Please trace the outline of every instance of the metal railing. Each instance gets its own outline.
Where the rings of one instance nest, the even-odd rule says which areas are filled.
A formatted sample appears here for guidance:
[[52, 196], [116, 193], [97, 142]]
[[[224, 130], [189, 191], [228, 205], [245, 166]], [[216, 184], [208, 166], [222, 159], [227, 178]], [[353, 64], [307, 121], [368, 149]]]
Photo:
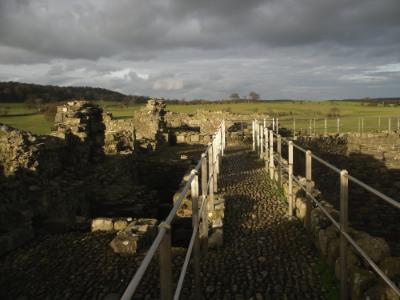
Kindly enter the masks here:
[[286, 129], [291, 129], [294, 138], [298, 134], [306, 134], [311, 135], [322, 134], [324, 135], [351, 132], [357, 133], [361, 136], [367, 132], [375, 132], [379, 133], [383, 132], [388, 133], [400, 132], [400, 116], [388, 116], [384, 117], [378, 116], [362, 116], [351, 118], [353, 117], [342, 118], [338, 117], [324, 118], [267, 118], [263, 119], [264, 127], [266, 122], [270, 123], [273, 131], [278, 133], [283, 123]]
[[[282, 138], [274, 124], [273, 125], [273, 130], [268, 129], [266, 125], [266, 119], [262, 123], [255, 119], [252, 124], [253, 150], [260, 154], [260, 158], [265, 160], [266, 166], [271, 179], [275, 180], [277, 176], [277, 184], [282, 187], [282, 172], [284, 168], [288, 175], [288, 215], [293, 216], [294, 206], [293, 183], [297, 183], [306, 195], [306, 211], [304, 223], [308, 232], [311, 233], [311, 213], [312, 203], [319, 207], [323, 213], [332, 223], [340, 233], [340, 299], [344, 300], [348, 300], [347, 273], [347, 249], [349, 243], [356, 251], [370, 266], [389, 287], [400, 297], [400, 289], [377, 265], [371, 258], [357, 243], [349, 234], [348, 227], [348, 203], [349, 199], [348, 186], [349, 180], [362, 188], [378, 197], [395, 208], [400, 209], [400, 202], [380, 192], [367, 184], [348, 174], [348, 170], [341, 170], [333, 165], [296, 144], [291, 140], [287, 138]], [[312, 164], [313, 160], [317, 161], [330, 169], [339, 175], [340, 181], [340, 217], [338, 223], [335, 219], [321, 203], [312, 194]], [[305, 186], [293, 175], [294, 156], [294, 148], [305, 153], [305, 172], [306, 182]], [[282, 140], [288, 145], [288, 159], [286, 162], [282, 157]], [[274, 153], [274, 142], [275, 144], [276, 153]]]
[[[206, 254], [208, 247], [208, 210], [214, 210], [214, 195], [217, 191], [218, 187], [217, 179], [226, 145], [225, 124], [223, 120], [206, 149], [202, 154], [195, 168], [192, 170], [189, 178], [173, 207], [166, 218], [159, 226], [158, 233], [148, 251], [121, 298], [123, 300], [129, 300], [133, 296], [139, 285], [150, 263], [158, 250], [159, 254], [160, 284], [160, 295], [161, 299], [166, 300], [172, 299], [177, 300], [180, 296], [190, 260], [193, 253], [194, 277], [194, 283], [195, 287], [194, 294], [196, 299], [200, 299], [201, 295], [201, 284], [200, 263], [202, 255], [201, 251]], [[171, 225], [182, 202], [190, 189], [192, 204], [192, 233], [183, 265], [179, 277], [175, 291], [173, 291]], [[199, 172], [202, 180], [199, 183]]]

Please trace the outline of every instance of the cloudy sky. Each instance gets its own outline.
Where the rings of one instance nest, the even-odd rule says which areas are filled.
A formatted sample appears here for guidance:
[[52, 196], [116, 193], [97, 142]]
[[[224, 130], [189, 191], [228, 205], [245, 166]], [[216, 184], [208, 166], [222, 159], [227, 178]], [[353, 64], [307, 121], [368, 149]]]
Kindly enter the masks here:
[[284, 98], [303, 99], [400, 96], [400, 0], [151, 0], [0, 0], [0, 81], [18, 81], [44, 84], [92, 86], [108, 88], [125, 93], [191, 99], [198, 98], [221, 99], [236, 91], [243, 96], [254, 90], [265, 99]]

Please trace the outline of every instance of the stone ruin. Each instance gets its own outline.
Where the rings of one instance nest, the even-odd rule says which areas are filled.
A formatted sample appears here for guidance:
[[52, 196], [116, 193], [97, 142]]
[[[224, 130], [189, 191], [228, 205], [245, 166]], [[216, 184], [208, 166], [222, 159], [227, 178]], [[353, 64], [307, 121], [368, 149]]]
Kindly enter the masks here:
[[68, 145], [74, 148], [73, 150], [81, 162], [86, 162], [100, 160], [103, 156], [104, 134], [105, 128], [102, 117], [102, 108], [87, 101], [71, 101], [65, 105], [57, 107], [57, 112], [55, 118], [55, 127], [52, 132], [51, 135], [58, 137], [67, 141]]
[[166, 128], [166, 124], [164, 120], [165, 110], [165, 105], [164, 101], [151, 99], [144, 108], [134, 112], [133, 118], [120, 120], [118, 119], [114, 119], [111, 113], [104, 114], [103, 117], [106, 129], [105, 142], [105, 152], [109, 154], [124, 153], [132, 153], [135, 149], [135, 148], [147, 151], [154, 151], [162, 144], [168, 141], [168, 133]]

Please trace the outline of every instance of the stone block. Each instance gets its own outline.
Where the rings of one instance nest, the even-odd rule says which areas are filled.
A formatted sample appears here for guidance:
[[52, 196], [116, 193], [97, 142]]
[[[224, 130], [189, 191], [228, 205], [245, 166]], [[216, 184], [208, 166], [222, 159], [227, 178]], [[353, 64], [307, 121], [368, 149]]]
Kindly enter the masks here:
[[185, 143], [185, 136], [183, 135], [177, 135], [176, 138], [177, 143]]
[[110, 218], [95, 218], [97, 219], [93, 219], [91, 225], [91, 230], [92, 232], [97, 231], [111, 231], [114, 229], [113, 220]]
[[124, 230], [128, 225], [128, 221], [124, 219], [118, 219], [120, 220], [115, 220], [114, 223], [114, 230], [119, 231]]
[[197, 143], [201, 140], [200, 139], [199, 135], [195, 134], [196, 135], [191, 135], [190, 137], [190, 141], [193, 143]]
[[136, 234], [125, 230], [118, 232], [116, 237], [111, 241], [110, 245], [112, 249], [113, 249], [115, 253], [124, 254], [135, 254], [137, 250], [138, 241], [140, 236]]

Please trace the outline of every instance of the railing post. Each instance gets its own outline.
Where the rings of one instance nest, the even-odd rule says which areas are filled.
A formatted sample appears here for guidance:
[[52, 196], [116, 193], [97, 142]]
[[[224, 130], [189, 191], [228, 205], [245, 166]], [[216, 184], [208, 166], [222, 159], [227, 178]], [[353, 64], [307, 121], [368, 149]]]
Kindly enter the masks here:
[[339, 135], [340, 131], [340, 118], [337, 118], [337, 132]]
[[253, 139], [252, 138], [253, 146], [253, 151], [255, 151], [255, 122], [253, 119], [252, 124], [252, 137]]
[[279, 134], [279, 118], [277, 118], [276, 121], [276, 134]]
[[314, 117], [313, 122], [313, 134], [315, 137], [316, 133], [316, 120]]
[[391, 117], [389, 117], [388, 120], [388, 133], [391, 133]]
[[345, 237], [343, 233], [348, 231], [348, 173], [346, 170], [342, 170], [340, 174], [340, 229], [341, 233], [340, 238], [340, 267], [341, 265], [340, 274], [340, 300], [348, 300], [347, 277], [347, 242]]
[[216, 139], [215, 137], [213, 144], [213, 183], [214, 187], [213, 189], [214, 193], [218, 193], [218, 186], [217, 182], [218, 178], [218, 171], [219, 173], [218, 166], [218, 158], [219, 152], [217, 146]]
[[281, 146], [282, 142], [281, 135], [278, 134], [277, 137], [277, 147], [278, 161], [278, 184], [281, 188], [282, 184], [282, 167], [281, 162], [282, 164]]
[[327, 133], [327, 120], [325, 117], [324, 122], [324, 136], [325, 136], [329, 135]]
[[261, 138], [260, 147], [260, 159], [264, 159], [264, 129], [263, 125], [260, 125]]
[[[201, 299], [201, 282], [200, 271], [201, 273], [200, 266], [200, 255], [199, 230], [198, 230], [196, 236], [195, 234], [195, 239], [193, 251], [194, 280], [195, 287], [194, 288], [194, 295], [195, 299]], [[198, 175], [196, 170], [192, 170], [191, 174], [194, 176], [191, 185], [192, 210], [192, 226], [194, 231], [198, 227], [200, 230], [199, 223], [199, 192]]]
[[202, 161], [201, 164], [201, 179], [202, 195], [203, 203], [202, 222], [202, 234], [200, 238], [202, 242], [202, 247], [204, 255], [205, 254], [207, 254], [208, 248], [208, 210], [207, 183], [208, 179], [207, 168], [207, 157], [205, 153], [204, 152], [201, 156]]
[[397, 132], [399, 132], [400, 130], [400, 120], [398, 117], [397, 119]]
[[288, 157], [289, 161], [288, 170], [288, 213], [289, 217], [292, 217], [293, 215], [293, 167], [293, 141], [289, 141], [288, 146]]
[[293, 138], [297, 137], [296, 136], [296, 121], [294, 117], [293, 119]]
[[309, 136], [312, 136], [312, 121], [310, 118], [309, 123]]
[[269, 168], [270, 178], [273, 179], [274, 179], [275, 176], [274, 171], [275, 167], [274, 166], [273, 147], [273, 143], [274, 137], [273, 139], [274, 134], [272, 129], [270, 132], [269, 140], [270, 146], [269, 152], [270, 156], [269, 161]]
[[259, 153], [260, 135], [259, 137], [259, 124], [258, 120], [256, 120], [255, 129], [256, 127], [256, 132], [257, 148], [257, 153]]
[[265, 140], [265, 152], [264, 157], [265, 163], [265, 167], [268, 173], [269, 159], [269, 132], [268, 128], [264, 128]]
[[378, 131], [380, 134], [381, 130], [381, 118], [379, 115], [378, 120]]
[[165, 234], [160, 244], [159, 249], [159, 257], [160, 279], [160, 298], [163, 300], [172, 300], [173, 295], [172, 272], [172, 265], [171, 242], [171, 226], [163, 221], [159, 226], [159, 230], [164, 227], [165, 231]]
[[364, 118], [361, 118], [361, 137], [363, 135], [364, 131]]
[[[307, 193], [311, 194], [312, 190], [312, 153], [309, 149], [306, 152], [306, 189]], [[311, 203], [311, 199], [307, 194], [306, 199], [306, 211], [305, 222], [305, 226], [308, 232], [311, 232], [311, 207], [312, 207]]]
[[214, 210], [214, 186], [213, 179], [214, 173], [213, 175], [214, 170], [213, 163], [213, 147], [211, 142], [209, 143], [208, 158], [208, 180], [207, 185], [209, 181], [209, 198], [208, 205], [209, 210], [213, 212]]
[[358, 118], [358, 126], [359, 136], [361, 136], [361, 118]]
[[266, 128], [266, 119], [264, 117], [263, 122], [263, 127]]

